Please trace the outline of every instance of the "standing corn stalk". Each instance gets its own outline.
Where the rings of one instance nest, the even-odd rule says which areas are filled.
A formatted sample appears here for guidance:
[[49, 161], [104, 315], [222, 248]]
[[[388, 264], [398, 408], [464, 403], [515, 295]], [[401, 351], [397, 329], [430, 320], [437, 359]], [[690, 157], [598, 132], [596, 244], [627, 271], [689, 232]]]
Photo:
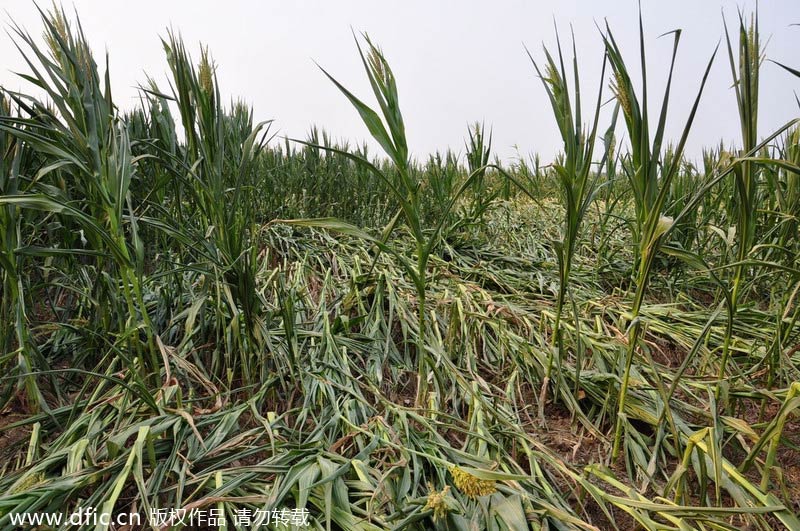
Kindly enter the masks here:
[[[20, 380], [24, 385], [28, 401], [34, 408], [46, 405], [32, 372], [36, 369], [43, 369], [41, 358], [30, 334], [24, 277], [24, 256], [20, 252], [23, 227], [36, 221], [28, 218], [19, 203], [9, 202], [0, 205], [0, 301], [0, 367], [4, 368], [16, 357], [16, 367], [9, 372], [13, 374], [20, 372]], [[0, 128], [0, 195], [5, 200], [26, 193], [23, 172], [32, 165], [32, 152], [11, 133]], [[0, 125], [14, 117], [8, 99], [0, 91]], [[0, 410], [11, 396], [12, 386], [0, 390]]]
[[[395, 78], [381, 50], [364, 35], [368, 50], [366, 56], [357, 40], [356, 44], [373, 93], [379, 105], [381, 116], [353, 94], [326, 71], [322, 69], [325, 74], [342, 92], [356, 109], [370, 133], [388, 156], [391, 162], [392, 175], [387, 174], [363, 156], [326, 146], [316, 146], [332, 152], [339, 153], [370, 169], [373, 174], [387, 185], [399, 208], [391, 222], [384, 228], [380, 239], [373, 238], [363, 231], [349, 224], [334, 219], [304, 220], [295, 220], [290, 223], [325, 228], [351, 234], [372, 242], [380, 249], [396, 256], [414, 284], [417, 298], [418, 333], [416, 339], [417, 377], [416, 407], [423, 407], [426, 403], [428, 392], [428, 374], [431, 364], [426, 349], [426, 304], [427, 264], [435, 245], [439, 243], [442, 231], [456, 202], [461, 195], [485, 170], [486, 166], [476, 167], [439, 210], [439, 219], [434, 222], [434, 228], [425, 228], [423, 224], [425, 217], [422, 199], [423, 183], [411, 165], [403, 118], [400, 109]], [[411, 257], [385, 244], [401, 218], [412, 232], [415, 244], [415, 252]]]
[[466, 153], [467, 167], [470, 173], [476, 173], [471, 192], [472, 198], [470, 209], [462, 216], [467, 223], [481, 222], [486, 211], [500, 193], [500, 189], [492, 191], [489, 187], [486, 178], [486, 173], [490, 160], [492, 145], [492, 131], [486, 137], [484, 123], [476, 123], [468, 130], [469, 138], [466, 144]]
[[[553, 165], [561, 188], [565, 217], [560, 241], [555, 241], [554, 246], [558, 262], [559, 286], [557, 297], [554, 330], [554, 349], [557, 354], [556, 389], [560, 387], [560, 372], [562, 365], [564, 347], [561, 326], [561, 321], [576, 244], [583, 219], [598, 190], [599, 171], [592, 177], [592, 159], [602, 101], [602, 89], [605, 77], [606, 59], [604, 55], [597, 99], [591, 125], [588, 131], [582, 121], [580, 85], [576, 50], [573, 36], [573, 66], [574, 88], [571, 96], [560, 41], [557, 34], [558, 64], [545, 47], [546, 63], [544, 73], [528, 51], [529, 56], [547, 92], [563, 143], [564, 153]], [[548, 357], [548, 362], [540, 393], [539, 406], [539, 417], [543, 420], [547, 389], [552, 377], [555, 357], [551, 348]], [[606, 154], [609, 149], [617, 114], [616, 110], [606, 138]], [[575, 393], [577, 397], [580, 380], [581, 359], [576, 364]]]
[[[705, 70], [698, 92], [679, 141], [668, 159], [662, 156], [662, 146], [675, 61], [681, 32], [675, 29], [670, 67], [655, 134], [651, 141], [648, 105], [647, 81], [643, 25], [640, 12], [639, 22], [640, 54], [642, 73], [642, 95], [640, 100], [636, 93], [621, 52], [608, 26], [603, 38], [614, 75], [613, 91], [622, 109], [631, 145], [630, 164], [625, 169], [633, 194], [635, 206], [635, 219], [634, 230], [636, 267], [635, 280], [636, 287], [628, 332], [628, 340], [618, 400], [618, 410], [615, 423], [612, 459], [616, 459], [619, 454], [623, 426], [626, 421], [625, 408], [632, 364], [643, 330], [639, 314], [643, 302], [654, 260], [662, 243], [673, 228], [673, 220], [662, 214], [672, 179], [680, 167], [685, 146], [716, 51], [712, 55]], [[659, 379], [658, 385], [662, 395], [667, 396]]]
[[[736, 213], [736, 227], [738, 242], [736, 258], [737, 262], [730, 291], [730, 308], [715, 392], [716, 398], [720, 398], [730, 353], [730, 346], [733, 328], [746, 270], [746, 261], [755, 242], [759, 199], [758, 194], [758, 168], [757, 163], [745, 157], [733, 167], [735, 187], [738, 198]], [[745, 25], [741, 11], [739, 21], [738, 68], [726, 22], [725, 31], [730, 65], [736, 97], [742, 136], [742, 156], [754, 152], [758, 141], [757, 136], [759, 72], [762, 55], [759, 37], [757, 13], [753, 18], [749, 29]]]
[[[250, 383], [262, 376], [254, 373], [265, 328], [262, 316], [263, 301], [256, 287], [256, 271], [258, 267], [258, 248], [255, 237], [259, 231], [256, 211], [258, 159], [267, 141], [270, 121], [253, 124], [252, 111], [243, 103], [234, 103], [230, 109], [223, 107], [215, 72], [216, 68], [206, 48], [202, 48], [200, 63], [195, 68], [180, 36], [170, 34], [169, 39], [163, 43], [172, 76], [173, 94], [170, 98], [161, 94], [156, 95], [176, 102], [186, 139], [181, 162], [174, 168], [186, 176], [180, 189], [191, 199], [196, 211], [191, 218], [195, 227], [175, 229], [190, 232], [191, 251], [204, 255], [208, 294], [216, 300], [216, 310], [218, 316], [217, 347], [212, 363], [217, 368], [242, 375], [244, 381]], [[163, 164], [168, 167], [170, 157], [164, 156]], [[223, 296], [215, 288], [223, 285]], [[178, 216], [180, 220], [180, 201], [177, 201]]]
[[[142, 371], [158, 371], [159, 361], [142, 290], [144, 251], [131, 201], [129, 188], [137, 169], [137, 161], [132, 155], [127, 125], [118, 118], [112, 98], [108, 66], [102, 80], [80, 25], [74, 33], [62, 10], [55, 8], [52, 14], [41, 13], [46, 29], [44, 37], [48, 45], [47, 51], [39, 47], [31, 36], [17, 25], [14, 29], [19, 39], [30, 51], [24, 57], [35, 74], [26, 78], [45, 93], [54, 109], [18, 95], [11, 95], [17, 104], [26, 109], [29, 118], [7, 116], [0, 119], [0, 129], [24, 143], [44, 159], [44, 166], [36, 175], [35, 181], [43, 183], [57, 175], [62, 189], [59, 195], [57, 187], [40, 187], [43, 193], [2, 197], [2, 203], [13, 202], [20, 207], [45, 211], [67, 217], [84, 231], [88, 246], [95, 252], [97, 271], [115, 271], [115, 284], [105, 291], [101, 282], [96, 283], [97, 314], [108, 330], [112, 327], [108, 308], [115, 308], [120, 286], [124, 295], [125, 308], [118, 311], [120, 337], [136, 354]], [[140, 329], [146, 334], [146, 342], [138, 339]], [[67, 192], [78, 197], [79, 201], [69, 201]]]

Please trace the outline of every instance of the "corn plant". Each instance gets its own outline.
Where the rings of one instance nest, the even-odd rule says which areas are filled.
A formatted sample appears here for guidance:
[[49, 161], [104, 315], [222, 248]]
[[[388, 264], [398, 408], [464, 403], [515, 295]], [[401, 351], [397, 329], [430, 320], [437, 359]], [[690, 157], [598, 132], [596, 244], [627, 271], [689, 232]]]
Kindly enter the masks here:
[[[554, 348], [550, 352], [539, 400], [540, 416], [543, 420], [547, 388], [553, 375], [554, 360], [557, 360], [557, 375], [561, 372], [564, 347], [561, 326], [562, 313], [569, 289], [569, 279], [577, 243], [580, 237], [581, 224], [598, 188], [600, 171], [592, 172], [594, 150], [602, 101], [602, 89], [605, 77], [606, 60], [604, 56], [596, 104], [588, 130], [583, 122], [577, 54], [573, 40], [572, 70], [574, 79], [574, 89], [570, 89], [560, 41], [557, 34], [557, 62], [548, 50], [544, 49], [546, 63], [542, 70], [532, 56], [528, 54], [547, 92], [563, 143], [564, 152], [553, 165], [560, 187], [565, 216], [560, 240], [553, 242], [558, 263], [559, 285], [556, 301], [554, 330]], [[576, 361], [575, 396], [577, 396], [580, 379], [579, 373], [582, 360]], [[560, 379], [556, 380], [556, 388], [560, 388]], [[577, 341], [580, 352], [580, 337], [578, 333]], [[617, 118], [615, 113], [610, 132]], [[601, 169], [605, 162], [605, 158], [600, 164]], [[553, 350], [557, 353], [557, 357], [553, 355]]]
[[[31, 166], [32, 152], [10, 132], [1, 128], [4, 121], [15, 119], [7, 97], [0, 92], [0, 264], [2, 268], [2, 293], [0, 311], [0, 367], [13, 367], [8, 373], [21, 375], [19, 382], [24, 382], [27, 399], [35, 407], [46, 406], [33, 373], [37, 369], [47, 369], [29, 332], [26, 288], [24, 280], [25, 256], [19, 250], [23, 247], [22, 230], [30, 230], [34, 222], [19, 205], [10, 199], [25, 194], [27, 186], [22, 170]], [[0, 396], [0, 407], [8, 403], [14, 386], [3, 386]], [[16, 357], [16, 365], [11, 363]]]
[[[2, 117], [0, 129], [24, 143], [45, 159], [46, 164], [36, 175], [36, 182], [57, 174], [62, 188], [42, 186], [39, 191], [2, 197], [3, 204], [45, 211], [67, 217], [80, 226], [90, 248], [96, 252], [96, 265], [99, 270], [116, 269], [127, 316], [113, 326], [107, 308], [116, 308], [117, 286], [110, 286], [108, 291], [102, 291], [103, 283], [97, 283], [97, 294], [104, 302], [98, 306], [98, 314], [106, 329], [119, 328], [120, 336], [134, 349], [142, 370], [157, 371], [159, 366], [152, 329], [143, 294], [144, 247], [138, 233], [136, 216], [133, 212], [129, 188], [137, 169], [131, 150], [127, 125], [116, 117], [112, 98], [109, 72], [102, 80], [82, 30], [73, 31], [62, 9], [55, 8], [51, 15], [42, 12], [48, 49], [42, 49], [29, 34], [17, 26], [15, 31], [21, 45], [28, 47], [23, 55], [34, 74], [25, 78], [46, 94], [53, 107], [41, 104], [28, 105], [22, 96], [11, 94], [17, 104], [28, 110], [28, 117]], [[80, 202], [77, 208], [69, 203], [67, 193], [76, 193]], [[143, 343], [136, 336], [141, 328], [147, 337]]]
[[643, 302], [654, 260], [663, 241], [673, 227], [673, 219], [663, 215], [664, 204], [673, 178], [680, 168], [683, 152], [716, 51], [712, 54], [701, 80], [699, 89], [679, 140], [669, 159], [663, 159], [663, 143], [674, 68], [681, 31], [673, 32], [673, 48], [664, 95], [654, 134], [651, 138], [648, 104], [647, 78], [643, 24], [640, 13], [639, 26], [639, 40], [642, 75], [641, 98], [637, 95], [621, 52], [608, 26], [603, 38], [614, 76], [613, 90], [622, 110], [631, 146], [629, 167], [626, 175], [633, 195], [635, 216], [634, 234], [636, 269], [635, 280], [636, 286], [628, 334], [628, 341], [618, 399], [618, 407], [614, 432], [612, 460], [619, 456], [623, 425], [626, 421], [625, 409], [632, 363], [642, 331], [642, 323], [638, 315]]
[[[730, 292], [731, 308], [728, 318], [728, 328], [729, 332], [723, 345], [718, 375], [717, 396], [719, 398], [729, 358], [731, 331], [740, 299], [746, 270], [746, 261], [755, 243], [756, 237], [756, 220], [759, 206], [758, 165], [752, 160], [743, 160], [733, 169], [738, 208], [735, 215], [737, 240], [736, 266], [734, 270]], [[733, 47], [726, 23], [725, 32], [730, 66], [735, 90], [742, 137], [742, 154], [753, 152], [758, 144], [757, 124], [758, 116], [758, 97], [760, 65], [763, 59], [756, 16], [748, 29], [745, 24], [741, 11], [739, 17], [739, 34], [738, 57], [734, 56]]]
[[[219, 330], [218, 343], [227, 343], [224, 363], [215, 359], [229, 370], [241, 371], [247, 382], [253, 377], [250, 355], [263, 336], [262, 300], [256, 289], [255, 281], [258, 247], [256, 243], [256, 171], [259, 154], [268, 140], [269, 122], [253, 124], [252, 111], [242, 103], [234, 103], [230, 109], [223, 109], [213, 62], [207, 49], [202, 49], [200, 64], [195, 68], [181, 39], [172, 33], [164, 46], [173, 79], [173, 99], [177, 105], [186, 140], [183, 157], [176, 169], [185, 173], [184, 186], [180, 189], [191, 198], [199, 213], [192, 220], [198, 222], [197, 231], [185, 237], [195, 240], [194, 247], [210, 262], [206, 265], [210, 286], [215, 286], [220, 278], [226, 287], [225, 296], [215, 292], [218, 313], [226, 307], [232, 323], [232, 336], [226, 326]], [[240, 315], [246, 338], [242, 338], [236, 330], [240, 325]], [[220, 324], [228, 320], [220, 313]], [[238, 353], [235, 359], [229, 359], [234, 352]]]
[[[428, 375], [431, 364], [425, 343], [427, 314], [426, 303], [427, 266], [431, 254], [438, 243], [449, 214], [462, 194], [486, 168], [482, 166], [474, 169], [444, 205], [439, 206], [439, 219], [435, 221], [432, 228], [426, 228], [423, 224], [424, 217], [422, 192], [424, 187], [410, 161], [404, 121], [400, 109], [396, 80], [381, 50], [364, 35], [368, 51], [365, 56], [360, 43], [356, 40], [357, 48], [374, 95], [378, 103], [381, 115], [369, 107], [347, 89], [323, 68], [325, 74], [347, 98], [357, 111], [372, 136], [382, 148], [392, 163], [391, 174], [387, 174], [362, 156], [328, 148], [327, 150], [345, 154], [358, 163], [370, 169], [374, 175], [388, 186], [400, 207], [392, 221], [384, 228], [380, 239], [372, 238], [362, 231], [343, 223], [329, 220], [294, 222], [347, 232], [370, 240], [382, 250], [390, 252], [399, 258], [415, 287], [417, 298], [417, 324], [418, 330], [416, 343], [417, 375], [416, 406], [425, 406], [428, 395]], [[388, 247], [385, 243], [400, 219], [404, 221], [414, 238], [415, 252], [413, 256], [402, 256], [400, 251]]]
[[466, 157], [468, 174], [475, 174], [474, 180], [470, 189], [471, 200], [467, 211], [462, 213], [460, 217], [469, 221], [480, 224], [486, 211], [503, 190], [499, 187], [492, 191], [486, 175], [490, 160], [492, 148], [492, 134], [490, 130], [487, 138], [484, 124], [475, 122], [468, 130], [468, 139], [466, 143]]

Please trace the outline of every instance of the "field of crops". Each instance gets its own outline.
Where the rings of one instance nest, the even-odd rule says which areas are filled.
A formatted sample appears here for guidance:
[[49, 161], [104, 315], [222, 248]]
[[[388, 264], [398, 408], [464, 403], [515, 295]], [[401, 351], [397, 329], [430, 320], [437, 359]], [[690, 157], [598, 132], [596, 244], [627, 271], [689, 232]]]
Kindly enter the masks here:
[[[465, 131], [465, 149], [419, 160], [410, 155], [396, 81], [382, 50], [365, 35], [355, 36], [372, 94], [353, 95], [350, 81], [323, 70], [319, 81], [339, 88], [383, 153], [336, 143], [316, 129], [304, 140], [279, 137], [270, 122], [256, 123], [247, 105], [222, 101], [211, 52], [201, 48], [192, 56], [176, 32], [163, 38], [169, 85], [144, 79], [137, 108], [118, 108], [104, 59], [92, 55], [79, 24], [57, 9], [42, 14], [43, 39], [13, 25], [10, 31], [29, 67], [23, 76], [30, 92], [0, 91], [0, 530], [15, 529], [14, 514], [69, 513], [88, 506], [100, 513], [139, 513], [151, 520], [142, 526], [82, 525], [86, 529], [209, 529], [180, 520], [181, 511], [216, 510], [230, 529], [256, 528], [244, 516], [300, 509], [313, 529], [800, 530], [800, 135], [798, 102], [786, 101], [786, 125], [774, 131], [758, 131], [759, 71], [766, 64], [756, 16], [729, 17], [719, 48], [708, 60], [728, 64], [742, 130], [736, 145], [707, 149], [699, 162], [683, 153], [707, 79], [673, 79], [672, 64], [648, 64], [644, 47], [620, 50], [612, 29], [604, 26], [598, 57], [605, 75], [598, 87], [582, 85], [571, 42], [530, 54], [564, 143], [555, 161], [498, 161], [489, 127], [477, 124]], [[688, 113], [672, 111], [669, 99], [672, 84], [692, 87], [697, 101]], [[647, 77], [629, 73], [633, 64], [669, 77], [665, 92], [648, 91]], [[683, 124], [680, 137], [666, 138], [666, 118]], [[786, 82], [795, 82], [798, 64], [785, 64]], [[150, 517], [167, 509], [170, 516], [156, 523]]]

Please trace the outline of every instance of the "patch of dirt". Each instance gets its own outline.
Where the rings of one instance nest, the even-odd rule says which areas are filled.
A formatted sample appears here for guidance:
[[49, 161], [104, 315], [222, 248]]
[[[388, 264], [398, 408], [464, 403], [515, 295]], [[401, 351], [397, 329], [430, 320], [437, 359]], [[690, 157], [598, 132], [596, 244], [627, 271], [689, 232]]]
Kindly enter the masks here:
[[602, 462], [607, 449], [605, 443], [574, 422], [568, 410], [558, 405], [545, 408], [546, 424], [537, 430], [537, 438], [549, 448], [557, 453], [563, 461], [573, 466], [580, 467], [593, 463]]
[[13, 427], [8, 427], [31, 416], [26, 408], [15, 399], [5, 407], [0, 413], [0, 463], [4, 463], [13, 459], [20, 451], [25, 442], [29, 440], [32, 429], [29, 425]]
[[[545, 408], [545, 423], [533, 422], [528, 425], [529, 432], [563, 461], [579, 470], [590, 464], [606, 462], [610, 450], [606, 441], [595, 436], [573, 419], [569, 411], [561, 405], [548, 404]], [[606, 514], [595, 500], [581, 489], [576, 489], [570, 497], [577, 511], [582, 507], [589, 522], [601, 529], [613, 529]], [[627, 513], [608, 505], [608, 509], [614, 522], [621, 531], [633, 531], [641, 528]], [[611, 467], [617, 477], [625, 477], [624, 464]], [[576, 488], [572, 485], [566, 483], [559, 486], [565, 491]], [[533, 393], [532, 388], [527, 391]], [[534, 395], [529, 398], [535, 400]], [[605, 490], [609, 487], [604, 485]]]
[[651, 348], [651, 355], [654, 361], [670, 368], [676, 369], [682, 364], [687, 354], [685, 350], [672, 342], [660, 337], [658, 338], [650, 338], [655, 348]]
[[707, 307], [712, 307], [715, 301], [715, 296], [712, 292], [699, 289], [691, 289], [689, 292], [689, 296], [695, 301]]
[[413, 407], [416, 399], [417, 391], [417, 377], [416, 373], [409, 371], [403, 372], [395, 382], [390, 372], [387, 369], [384, 373], [384, 381], [385, 383], [383, 391], [385, 396], [393, 403], [406, 407]]

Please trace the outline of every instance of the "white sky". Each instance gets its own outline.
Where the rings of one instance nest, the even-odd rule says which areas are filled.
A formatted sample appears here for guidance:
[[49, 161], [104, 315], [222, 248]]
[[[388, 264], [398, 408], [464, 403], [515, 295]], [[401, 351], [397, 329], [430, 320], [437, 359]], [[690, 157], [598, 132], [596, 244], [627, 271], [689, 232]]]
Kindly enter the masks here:
[[[516, 0], [476, 1], [435, 0], [377, 1], [357, 0], [331, 1], [77, 0], [73, 2], [96, 54], [109, 51], [114, 97], [125, 108], [137, 103], [137, 85], [147, 72], [163, 83], [167, 68], [160, 40], [170, 26], [180, 31], [197, 59], [200, 42], [208, 45], [216, 62], [223, 95], [241, 97], [254, 106], [256, 120], [274, 118], [281, 134], [304, 139], [313, 123], [339, 138], [361, 143], [369, 136], [354, 109], [313, 63], [314, 59], [369, 104], [373, 103], [350, 30], [366, 31], [383, 49], [397, 77], [411, 152], [419, 158], [449, 146], [461, 151], [467, 124], [481, 119], [493, 128], [495, 149], [505, 160], [519, 153], [539, 152], [548, 161], [559, 148], [559, 139], [543, 87], [535, 75], [522, 44], [527, 45], [537, 59], [542, 59], [541, 43], [554, 44], [553, 20], [561, 28], [562, 42], [568, 41], [570, 23], [575, 29], [586, 106], [593, 105], [602, 57], [602, 45], [596, 25], [607, 19], [630, 65], [638, 64], [637, 3], [633, 0], [529, 1]], [[642, 0], [653, 102], [660, 102], [661, 94], [654, 89], [664, 80], [672, 37], [656, 38], [675, 28], [684, 29], [678, 54], [668, 134], [677, 139], [710, 54], [723, 37], [722, 10], [735, 33], [738, 5], [750, 10], [755, 3], [723, 0]], [[739, 139], [739, 126], [726, 49], [722, 43], [689, 141], [688, 155], [698, 157], [701, 147]], [[765, 0], [760, 3], [761, 29], [768, 57], [800, 69], [800, 26], [800, 0]], [[770, 62], [762, 68], [760, 131], [763, 136], [800, 113], [794, 94], [800, 91], [800, 81]], [[9, 35], [0, 35], [0, 84], [14, 90], [28, 88], [13, 72], [26, 69]], [[32, 0], [0, 0], [5, 25], [12, 19], [36, 35], [41, 34], [41, 21]]]

